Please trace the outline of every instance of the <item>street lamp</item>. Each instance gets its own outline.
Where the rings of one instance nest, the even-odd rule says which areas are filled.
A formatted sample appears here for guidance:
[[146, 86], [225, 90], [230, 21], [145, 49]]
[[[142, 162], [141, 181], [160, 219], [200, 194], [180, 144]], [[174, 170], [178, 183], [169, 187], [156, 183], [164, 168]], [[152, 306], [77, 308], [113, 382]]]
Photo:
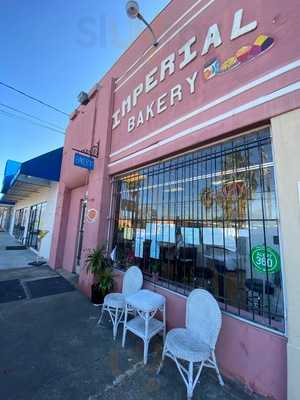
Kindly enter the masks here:
[[158, 45], [158, 41], [153, 30], [151, 26], [144, 18], [140, 13], [139, 10], [139, 6], [137, 2], [135, 1], [128, 1], [126, 7], [126, 11], [129, 18], [133, 19], [137, 18], [141, 20], [151, 32], [153, 37], [153, 44], [156, 48]]
[[81, 91], [78, 96], [78, 100], [81, 105], [87, 105], [89, 102], [89, 97], [87, 93], [83, 91]]

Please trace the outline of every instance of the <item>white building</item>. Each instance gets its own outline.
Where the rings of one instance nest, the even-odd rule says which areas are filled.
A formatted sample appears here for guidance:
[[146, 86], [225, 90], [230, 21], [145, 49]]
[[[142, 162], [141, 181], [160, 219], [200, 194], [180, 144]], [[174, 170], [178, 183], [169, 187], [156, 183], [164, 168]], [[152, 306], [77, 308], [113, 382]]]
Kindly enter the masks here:
[[11, 218], [13, 208], [13, 204], [8, 203], [0, 201], [0, 232], [9, 230]]
[[23, 163], [8, 160], [6, 165], [2, 190], [3, 195], [2, 201], [14, 203], [12, 214], [8, 228], [9, 233], [16, 238], [19, 242], [35, 251], [39, 256], [48, 260], [50, 252], [58, 189], [58, 183], [60, 176], [61, 164], [63, 149], [60, 148], [32, 159]]

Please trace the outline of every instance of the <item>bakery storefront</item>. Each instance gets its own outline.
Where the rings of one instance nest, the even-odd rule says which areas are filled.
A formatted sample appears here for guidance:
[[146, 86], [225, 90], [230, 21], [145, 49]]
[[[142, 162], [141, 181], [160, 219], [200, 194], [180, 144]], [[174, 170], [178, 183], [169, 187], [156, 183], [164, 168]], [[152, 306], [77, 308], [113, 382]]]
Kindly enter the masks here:
[[[300, 275], [297, 271], [297, 244], [300, 240], [299, 203], [300, 172], [298, 151], [300, 143], [300, 38], [297, 18], [300, 14], [300, 6], [296, 0], [273, 1], [272, 5], [259, 1], [185, 1], [173, 0], [151, 24], [159, 39], [158, 47], [152, 47], [149, 31], [144, 31], [107, 74], [89, 93], [89, 103], [81, 106], [72, 114], [66, 140], [50, 263], [55, 268], [62, 267], [74, 272], [81, 201], [85, 202], [88, 216], [81, 241], [83, 255], [88, 249], [106, 242], [108, 253], [112, 252], [116, 268], [116, 290], [120, 284], [123, 272], [131, 265], [139, 265], [143, 271], [146, 286], [167, 296], [167, 320], [169, 328], [184, 325], [186, 297], [194, 287], [206, 288], [216, 297], [223, 312], [223, 325], [217, 348], [219, 362], [224, 375], [239, 380], [255, 392], [276, 399], [295, 399], [300, 352], [298, 312]], [[89, 170], [73, 165], [74, 150], [95, 148], [99, 142], [99, 155]], [[80, 287], [89, 296], [91, 277], [86, 274], [82, 255], [79, 282]]]
[[278, 218], [270, 129], [266, 127], [236, 138], [180, 155], [117, 177], [114, 181], [114, 192], [116, 208], [113, 243], [116, 249], [116, 258], [120, 266], [140, 265], [148, 278], [152, 280], [154, 271], [158, 284], [186, 296], [193, 287], [204, 287], [213, 293], [224, 310], [234, 314], [279, 330], [284, 332], [284, 307], [281, 275]]

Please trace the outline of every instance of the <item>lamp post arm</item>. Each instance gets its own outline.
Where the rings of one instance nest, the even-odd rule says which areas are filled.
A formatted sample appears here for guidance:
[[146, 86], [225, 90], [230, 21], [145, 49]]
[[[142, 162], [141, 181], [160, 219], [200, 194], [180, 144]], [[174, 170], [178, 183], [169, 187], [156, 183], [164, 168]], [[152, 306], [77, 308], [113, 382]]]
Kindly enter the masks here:
[[151, 32], [153, 37], [153, 44], [156, 48], [158, 45], [158, 41], [154, 32], [151, 26], [144, 18], [140, 13], [138, 13], [137, 18], [139, 18], [147, 27]]

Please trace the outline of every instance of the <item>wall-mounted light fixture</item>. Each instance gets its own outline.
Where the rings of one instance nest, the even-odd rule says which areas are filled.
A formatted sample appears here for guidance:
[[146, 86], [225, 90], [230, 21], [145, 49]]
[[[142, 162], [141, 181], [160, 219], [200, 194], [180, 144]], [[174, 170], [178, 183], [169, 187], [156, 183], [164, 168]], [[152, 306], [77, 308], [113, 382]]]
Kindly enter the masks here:
[[89, 102], [89, 97], [87, 93], [83, 91], [81, 92], [80, 92], [78, 96], [78, 100], [81, 105], [87, 105]]
[[158, 41], [154, 32], [150, 24], [147, 22], [139, 11], [139, 6], [137, 2], [135, 1], [128, 1], [126, 7], [126, 11], [129, 18], [133, 19], [137, 18], [141, 20], [147, 27], [151, 32], [153, 37], [153, 44], [156, 48], [158, 45]]

